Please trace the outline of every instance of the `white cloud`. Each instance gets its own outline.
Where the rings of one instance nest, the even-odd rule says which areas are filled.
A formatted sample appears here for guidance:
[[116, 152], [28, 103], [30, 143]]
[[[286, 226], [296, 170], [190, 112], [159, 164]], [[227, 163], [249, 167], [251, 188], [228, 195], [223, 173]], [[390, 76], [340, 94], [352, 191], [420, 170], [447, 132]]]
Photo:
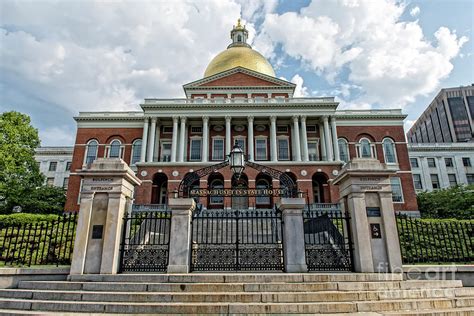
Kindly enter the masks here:
[[307, 97], [309, 93], [307, 87], [304, 86], [304, 80], [299, 74], [295, 74], [290, 81], [296, 85], [294, 93], [294, 97]]
[[308, 7], [302, 9], [300, 13], [268, 14], [256, 39], [257, 46], [262, 48], [267, 56], [274, 56], [276, 48], [279, 44], [287, 55], [300, 61], [310, 69], [323, 76], [333, 85], [340, 74], [348, 74], [349, 84], [359, 86], [361, 90], [353, 104], [372, 104], [377, 103], [384, 107], [403, 107], [413, 101], [417, 96], [429, 94], [438, 88], [440, 80], [448, 76], [453, 68], [451, 60], [459, 54], [459, 50], [468, 39], [464, 37], [458, 37], [454, 32], [442, 26], [434, 35], [437, 41], [431, 42], [425, 37], [418, 21], [410, 22], [401, 22], [401, 17], [406, 9], [404, 3], [388, 0], [381, 1], [313, 0]]
[[420, 8], [417, 6], [416, 6], [410, 10], [410, 14], [413, 18], [414, 17], [418, 16], [420, 12]]
[[407, 120], [409, 119], [405, 120], [404, 124], [404, 128], [405, 132], [409, 132], [408, 131], [413, 125], [416, 121], [417, 120]]

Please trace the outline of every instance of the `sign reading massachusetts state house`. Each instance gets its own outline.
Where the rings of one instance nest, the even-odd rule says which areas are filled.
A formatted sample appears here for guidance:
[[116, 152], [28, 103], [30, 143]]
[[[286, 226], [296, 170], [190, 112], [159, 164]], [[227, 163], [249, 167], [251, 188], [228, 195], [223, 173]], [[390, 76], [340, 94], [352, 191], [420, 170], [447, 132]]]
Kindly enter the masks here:
[[194, 189], [190, 190], [190, 196], [196, 197], [219, 196], [256, 196], [254, 197], [261, 196], [283, 196], [287, 194], [287, 189], [283, 188], [272, 189], [240, 188], [230, 189], [232, 188], [226, 189], [227, 188], [219, 189], [213, 189], [201, 188], [199, 189]]

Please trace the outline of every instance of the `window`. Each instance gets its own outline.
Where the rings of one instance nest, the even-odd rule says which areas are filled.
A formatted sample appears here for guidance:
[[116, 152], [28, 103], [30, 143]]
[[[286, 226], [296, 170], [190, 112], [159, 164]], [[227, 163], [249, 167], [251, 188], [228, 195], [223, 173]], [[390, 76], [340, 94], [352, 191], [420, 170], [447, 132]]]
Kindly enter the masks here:
[[213, 144], [212, 159], [215, 160], [224, 160], [225, 157], [224, 152], [224, 139], [222, 138], [214, 138], [213, 140]]
[[193, 138], [192, 140], [191, 138], [190, 149], [190, 160], [193, 161], [200, 161], [201, 159], [201, 155], [202, 151], [201, 146], [202, 141], [201, 139]]
[[163, 126], [163, 133], [166, 134], [172, 134], [173, 132], [173, 127], [171, 126]]
[[369, 140], [365, 138], [362, 138], [357, 145], [358, 155], [359, 158], [374, 158], [375, 156], [375, 147], [371, 144]]
[[347, 162], [350, 160], [349, 155], [348, 147], [348, 143], [345, 139], [341, 138], [338, 141], [339, 152], [341, 161]]
[[85, 163], [87, 164], [91, 164], [97, 158], [98, 142], [95, 140], [90, 140], [87, 146], [86, 160]]
[[318, 141], [308, 141], [308, 151], [309, 161], [317, 161], [319, 160]]
[[66, 161], [66, 166], [65, 171], [70, 171], [71, 169], [72, 162], [68, 161], [67, 163]]
[[287, 138], [282, 138], [278, 139], [278, 160], [289, 160], [289, 147], [288, 143], [289, 143]]
[[453, 162], [452, 158], [445, 158], [445, 163], [446, 167], [453, 167]]
[[131, 163], [132, 165], [140, 161], [141, 157], [142, 141], [141, 139], [137, 139], [139, 140], [135, 140], [132, 146], [132, 152]]
[[54, 178], [52, 177], [48, 178], [47, 179], [46, 184], [49, 186], [53, 186], [54, 184]]
[[474, 184], [474, 174], [466, 174], [467, 178], [467, 181], [468, 185]]
[[435, 158], [427, 158], [428, 166], [428, 167], [433, 168], [437, 167], [436, 166], [436, 163]]
[[66, 191], [68, 188], [68, 184], [69, 178], [64, 178], [63, 183], [63, 187]]
[[452, 187], [457, 185], [457, 183], [456, 174], [448, 174], [449, 184]]
[[49, 167], [49, 171], [56, 171], [57, 166], [57, 162], [50, 162]]
[[469, 157], [464, 157], [462, 158], [463, 164], [466, 167], [471, 167], [471, 162]]
[[382, 141], [384, 153], [385, 163], [392, 164], [397, 162], [395, 149], [395, 145], [392, 139], [387, 138]]
[[403, 194], [401, 185], [401, 181], [399, 177], [392, 177], [390, 178], [392, 190], [392, 201], [395, 202], [402, 203], [403, 201]]
[[288, 125], [277, 125], [277, 132], [280, 133], [287, 133], [288, 131]]
[[410, 158], [410, 163], [412, 168], [418, 168], [419, 166], [418, 159], [416, 158]]
[[171, 152], [172, 144], [169, 142], [163, 142], [161, 146], [161, 152], [160, 161], [163, 162], [170, 162], [171, 160]]
[[201, 134], [202, 132], [202, 126], [191, 126], [191, 133], [194, 134]]
[[421, 175], [419, 174], [413, 174], [413, 176], [414, 186], [416, 190], [422, 190], [423, 188], [421, 177]]
[[[269, 205], [270, 203], [270, 196], [266, 195], [262, 195], [260, 196], [256, 196], [256, 204], [265, 205]], [[257, 189], [267, 189], [270, 187], [268, 182], [265, 180], [261, 179], [257, 181], [256, 188]]]
[[255, 148], [256, 152], [255, 156], [255, 160], [267, 160], [267, 140], [265, 139], [260, 138], [255, 140]]
[[121, 142], [118, 140], [113, 140], [110, 145], [108, 158], [121, 158]]
[[[211, 195], [210, 198], [210, 204], [223, 204], [224, 202], [224, 197], [222, 196]], [[222, 180], [216, 179], [211, 182], [211, 189], [223, 189], [224, 187]]]
[[437, 174], [430, 174], [431, 184], [432, 182], [432, 188], [434, 189], [438, 189], [440, 188], [439, 179]]
[[306, 128], [307, 132], [311, 133], [315, 133], [317, 130], [317, 125], [307, 125]]
[[245, 139], [244, 137], [239, 137], [234, 139], [234, 144], [237, 144], [242, 150], [245, 156], [246, 152]]

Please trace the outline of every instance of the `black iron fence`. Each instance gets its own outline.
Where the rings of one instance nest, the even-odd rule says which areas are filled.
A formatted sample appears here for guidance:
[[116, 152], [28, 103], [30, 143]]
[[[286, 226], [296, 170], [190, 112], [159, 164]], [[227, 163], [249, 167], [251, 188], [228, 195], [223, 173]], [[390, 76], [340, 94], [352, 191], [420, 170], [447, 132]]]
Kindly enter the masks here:
[[353, 271], [352, 246], [352, 242], [350, 228], [350, 219], [349, 214], [338, 211], [318, 211], [309, 209], [303, 212], [304, 227], [304, 234], [306, 261], [309, 271]]
[[449, 219], [447, 220], [422, 219], [409, 217], [402, 215], [397, 215], [397, 224], [402, 255], [403, 264], [430, 263], [449, 263], [456, 262], [469, 263], [474, 262], [474, 221]]
[[19, 224], [15, 225], [0, 223], [0, 265], [17, 265], [21, 266], [42, 265], [66, 265], [70, 264], [72, 255], [77, 221], [77, 213], [67, 213], [60, 216], [54, 221], [45, 221], [34, 223]]
[[170, 235], [171, 221], [171, 213], [165, 210], [145, 211], [137, 211], [125, 216], [124, 221], [124, 228], [121, 246], [120, 272], [130, 271], [139, 272], [162, 272], [166, 271], [168, 264]]

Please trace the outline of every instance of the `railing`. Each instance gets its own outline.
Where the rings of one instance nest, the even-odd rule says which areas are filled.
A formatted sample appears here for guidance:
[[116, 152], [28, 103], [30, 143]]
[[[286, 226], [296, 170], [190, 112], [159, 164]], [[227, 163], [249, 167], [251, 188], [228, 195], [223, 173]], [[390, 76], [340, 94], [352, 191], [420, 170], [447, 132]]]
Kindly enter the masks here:
[[319, 211], [339, 212], [340, 212], [340, 205], [337, 203], [310, 203], [312, 204], [307, 204], [306, 209], [306, 210]]
[[332, 97], [321, 97], [317, 98], [265, 98], [261, 99], [257, 98], [205, 98], [183, 99], [145, 99], [145, 105], [154, 104], [160, 105], [177, 104], [204, 104], [245, 103], [270, 103], [274, 104], [283, 103], [290, 103], [294, 104], [303, 103], [334, 103], [335, 99]]
[[163, 211], [167, 210], [167, 205], [165, 204], [133, 204], [132, 207], [132, 212], [142, 212], [159, 211]]
[[14, 225], [6, 225], [0, 222], [0, 265], [22, 265], [26, 266], [37, 265], [66, 265], [70, 264], [72, 255], [77, 221], [77, 213], [68, 213], [57, 217], [57, 219], [51, 222], [44, 221], [35, 223], [30, 223]]
[[474, 262], [474, 221], [464, 220], [456, 220], [452, 219], [446, 220], [422, 219], [398, 215], [397, 218], [397, 224], [402, 255], [403, 264], [430, 263], [446, 263], [459, 262], [470, 263]]

